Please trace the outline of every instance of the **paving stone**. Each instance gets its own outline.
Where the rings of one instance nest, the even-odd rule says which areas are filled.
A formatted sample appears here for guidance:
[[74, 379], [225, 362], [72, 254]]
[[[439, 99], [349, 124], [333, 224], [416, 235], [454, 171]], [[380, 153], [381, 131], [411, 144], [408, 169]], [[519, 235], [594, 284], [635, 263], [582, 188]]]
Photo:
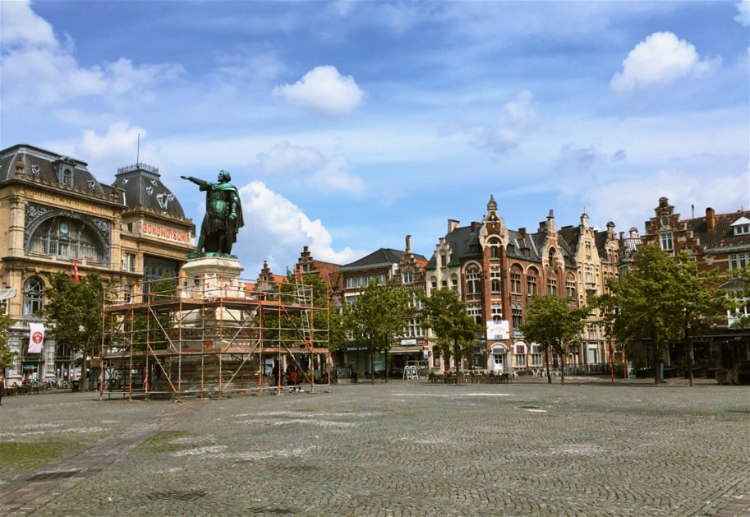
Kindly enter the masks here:
[[[690, 388], [682, 385], [654, 386], [640, 383], [547, 385], [541, 382], [504, 385], [439, 385], [401, 381], [384, 384], [337, 385], [324, 393], [292, 393], [279, 396], [245, 396], [213, 401], [155, 402], [95, 401], [90, 393], [11, 398], [0, 414], [0, 438], [14, 441], [85, 440], [81, 446], [43, 466], [0, 482], [0, 507], [14, 515], [187, 515], [317, 515], [408, 516], [415, 515], [750, 516], [750, 389], [703, 384]], [[60, 473], [79, 471], [69, 478]]]

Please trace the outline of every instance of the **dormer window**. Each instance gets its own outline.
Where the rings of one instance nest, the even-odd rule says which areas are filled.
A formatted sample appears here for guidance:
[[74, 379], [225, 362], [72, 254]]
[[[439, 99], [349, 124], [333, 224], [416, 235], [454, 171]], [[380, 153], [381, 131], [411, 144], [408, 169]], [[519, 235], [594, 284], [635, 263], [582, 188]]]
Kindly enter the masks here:
[[73, 186], [73, 172], [71, 168], [67, 167], [63, 167], [60, 174], [60, 182], [65, 185], [71, 187]]
[[731, 226], [733, 229], [733, 235], [737, 236], [744, 235], [750, 235], [750, 219], [745, 217], [741, 217], [741, 218], [734, 222]]

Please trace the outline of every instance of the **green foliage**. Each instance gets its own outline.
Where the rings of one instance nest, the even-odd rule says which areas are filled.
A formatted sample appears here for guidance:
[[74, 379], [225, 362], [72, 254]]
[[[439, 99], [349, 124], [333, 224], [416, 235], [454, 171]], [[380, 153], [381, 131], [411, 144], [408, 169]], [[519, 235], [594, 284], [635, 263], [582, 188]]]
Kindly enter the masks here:
[[14, 361], [14, 355], [11, 351], [8, 345], [8, 339], [9, 329], [12, 325], [12, 319], [6, 315], [0, 315], [0, 370], [11, 367]]
[[685, 255], [681, 255], [676, 260], [660, 248], [656, 242], [640, 247], [635, 257], [635, 267], [618, 278], [610, 279], [608, 285], [613, 294], [601, 302], [613, 319], [612, 330], [618, 341], [632, 347], [647, 340], [652, 356], [655, 374], [655, 382], [660, 382], [660, 364], [663, 352], [668, 346], [698, 335], [707, 329], [725, 311], [726, 301], [718, 289], [718, 278], [715, 273], [699, 274], [695, 262]]
[[150, 301], [169, 300], [177, 298], [177, 279], [169, 276], [165, 273], [161, 278], [151, 281], [148, 285], [148, 290], [150, 298]]
[[[69, 275], [60, 272], [52, 276], [50, 281], [51, 285], [45, 292], [46, 303], [42, 312], [44, 318], [52, 324], [48, 335], [61, 344], [66, 344], [73, 352], [79, 352], [85, 357], [89, 354], [93, 355], [100, 345], [102, 338], [102, 320], [103, 288], [101, 280], [97, 273], [93, 272], [81, 278], [77, 285]], [[84, 362], [82, 370], [82, 389], [85, 389], [86, 366]]]
[[352, 337], [372, 350], [389, 351], [396, 338], [401, 333], [404, 323], [404, 319], [410, 311], [409, 305], [410, 295], [406, 288], [391, 288], [381, 284], [372, 283], [363, 290], [349, 310], [347, 320]]
[[348, 307], [344, 306], [344, 312], [340, 312], [334, 308], [331, 308], [329, 320], [329, 346], [330, 350], [334, 351], [341, 348], [345, 348], [349, 342], [349, 326]]
[[[353, 304], [345, 310], [341, 329], [360, 345], [366, 347], [370, 358], [370, 370], [373, 374], [372, 362], [373, 354], [379, 351], [387, 353], [391, 348], [397, 337], [401, 334], [404, 324], [404, 319], [410, 312], [409, 302], [411, 298], [409, 291], [403, 288], [392, 288], [381, 284], [371, 283], [361, 293]], [[341, 339], [339, 334], [335, 339]]]
[[71, 277], [61, 271], [51, 278], [51, 287], [45, 291], [46, 302], [43, 311], [43, 315], [52, 325], [49, 335], [59, 343], [67, 344], [73, 351], [88, 353], [94, 352], [101, 342], [102, 322], [102, 284], [98, 274], [94, 272], [81, 278], [80, 282], [76, 284]]
[[730, 281], [723, 287], [728, 295], [727, 300], [728, 308], [733, 310], [736, 319], [732, 325], [733, 328], [746, 328], [750, 327], [750, 311], [747, 310], [750, 297], [750, 265], [743, 268], [734, 270], [733, 269]]
[[[589, 311], [588, 307], [578, 308], [572, 306], [573, 299], [567, 298], [562, 298], [552, 295], [534, 296], [527, 308], [526, 321], [521, 327], [525, 340], [538, 343], [547, 358], [547, 351], [551, 351], [555, 355], [564, 360], [566, 354], [565, 345], [577, 338], [586, 325], [585, 319]], [[551, 382], [548, 361], [547, 363], [548, 382]], [[564, 369], [562, 369], [561, 382], [564, 382]]]
[[444, 357], [450, 358], [452, 348], [453, 355], [456, 359], [457, 367], [460, 371], [460, 358], [470, 353], [480, 337], [482, 332], [482, 327], [474, 321], [472, 317], [468, 315], [465, 303], [461, 300], [456, 292], [449, 288], [444, 288], [432, 291], [431, 296], [424, 298], [425, 311], [422, 326], [432, 330], [437, 339], [437, 345]]

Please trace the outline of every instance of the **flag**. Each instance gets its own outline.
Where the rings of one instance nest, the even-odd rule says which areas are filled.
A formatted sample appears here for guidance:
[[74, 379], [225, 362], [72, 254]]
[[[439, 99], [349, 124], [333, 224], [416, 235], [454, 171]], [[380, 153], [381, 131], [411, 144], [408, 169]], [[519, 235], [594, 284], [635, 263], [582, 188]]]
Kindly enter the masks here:
[[73, 275], [74, 283], [77, 284], [79, 283], [79, 276], [78, 272], [77, 261], [74, 261], [73, 271]]
[[43, 323], [31, 323], [30, 321], [29, 326], [30, 336], [29, 338], [28, 353], [42, 353], [45, 330]]

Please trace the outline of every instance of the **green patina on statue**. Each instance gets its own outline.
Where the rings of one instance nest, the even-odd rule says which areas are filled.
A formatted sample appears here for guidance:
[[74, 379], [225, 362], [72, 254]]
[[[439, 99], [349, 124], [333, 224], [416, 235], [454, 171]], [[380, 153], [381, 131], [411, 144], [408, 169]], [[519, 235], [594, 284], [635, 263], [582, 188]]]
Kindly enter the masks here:
[[244, 225], [240, 198], [237, 188], [230, 183], [231, 177], [229, 171], [221, 170], [218, 175], [218, 183], [213, 183], [192, 177], [181, 176], [182, 179], [188, 180], [198, 185], [201, 191], [206, 191], [206, 213], [202, 222], [200, 235], [195, 252], [189, 256], [210, 256], [231, 255], [231, 251], [240, 227]]

